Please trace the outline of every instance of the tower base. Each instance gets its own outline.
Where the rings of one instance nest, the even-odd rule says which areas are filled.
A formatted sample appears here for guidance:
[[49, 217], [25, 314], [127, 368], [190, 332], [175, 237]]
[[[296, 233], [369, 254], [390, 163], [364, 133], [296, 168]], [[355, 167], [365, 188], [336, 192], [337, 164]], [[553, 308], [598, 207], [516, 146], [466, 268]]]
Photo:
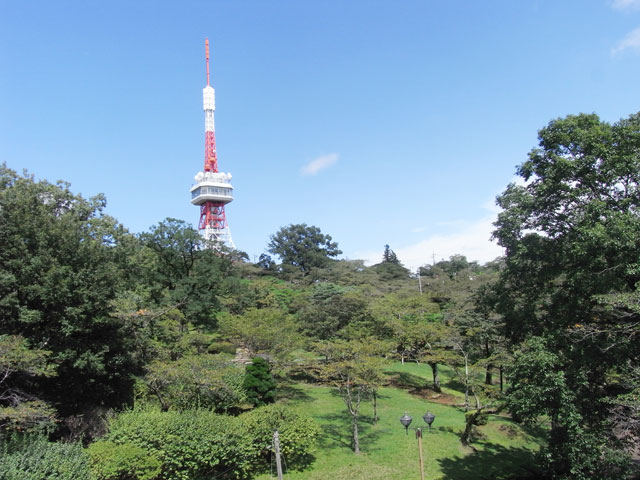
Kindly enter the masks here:
[[207, 240], [212, 241], [231, 249], [235, 249], [235, 245], [232, 239], [230, 230], [228, 226], [223, 229], [218, 229], [207, 227], [204, 229], [200, 230], [201, 233]]

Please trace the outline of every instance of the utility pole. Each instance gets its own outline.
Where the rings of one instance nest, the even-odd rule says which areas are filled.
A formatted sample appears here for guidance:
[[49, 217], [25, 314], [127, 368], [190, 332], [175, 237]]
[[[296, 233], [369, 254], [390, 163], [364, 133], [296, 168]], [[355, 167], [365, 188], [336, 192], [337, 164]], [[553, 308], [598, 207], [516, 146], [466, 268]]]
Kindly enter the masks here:
[[277, 474], [278, 480], [283, 480], [283, 477], [280, 452], [280, 444], [278, 431], [276, 430], [274, 433], [273, 440], [275, 452], [276, 460], [276, 464]]
[[417, 273], [419, 284], [419, 289], [421, 295], [423, 293], [422, 289], [421, 278], [420, 272], [420, 268], [418, 266]]
[[423, 451], [422, 450], [422, 431], [419, 427], [417, 430], [416, 428], [416, 436], [418, 441], [419, 455], [419, 463], [421, 476], [421, 480], [425, 480], [424, 471]]

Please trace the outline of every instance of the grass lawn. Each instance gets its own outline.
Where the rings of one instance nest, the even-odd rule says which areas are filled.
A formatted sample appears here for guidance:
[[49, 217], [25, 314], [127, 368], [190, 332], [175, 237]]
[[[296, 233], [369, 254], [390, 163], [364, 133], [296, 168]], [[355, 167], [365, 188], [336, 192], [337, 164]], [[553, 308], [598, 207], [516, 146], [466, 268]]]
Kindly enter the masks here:
[[[423, 440], [423, 452], [425, 460], [425, 475], [427, 479], [491, 479], [510, 478], [525, 473], [521, 466], [532, 464], [532, 454], [541, 444], [541, 432], [527, 432], [507, 418], [492, 416], [488, 424], [479, 428], [482, 437], [474, 443], [479, 452], [475, 453], [460, 444], [459, 437], [464, 427], [464, 411], [457, 406], [434, 402], [408, 392], [428, 383], [430, 372], [428, 365], [403, 364], [391, 365], [387, 373], [400, 388], [385, 387], [380, 390], [378, 404], [379, 423], [373, 425], [371, 402], [362, 403], [359, 423], [361, 454], [357, 456], [351, 450], [351, 420], [340, 397], [330, 388], [301, 383], [293, 384], [283, 390], [283, 399], [313, 417], [323, 430], [318, 441], [314, 462], [304, 471], [286, 473], [285, 478], [291, 480], [315, 480], [324, 479], [339, 480], [376, 479], [399, 480], [419, 478], [417, 441], [412, 430], [407, 436], [399, 420], [405, 411], [414, 418], [412, 426], [423, 426], [422, 415], [428, 410], [436, 416], [431, 432], [425, 432]], [[461, 398], [461, 393], [455, 389], [456, 383], [449, 381], [449, 373], [444, 368], [441, 373], [444, 390], [448, 399]], [[256, 478], [263, 480], [274, 477], [266, 474]]]

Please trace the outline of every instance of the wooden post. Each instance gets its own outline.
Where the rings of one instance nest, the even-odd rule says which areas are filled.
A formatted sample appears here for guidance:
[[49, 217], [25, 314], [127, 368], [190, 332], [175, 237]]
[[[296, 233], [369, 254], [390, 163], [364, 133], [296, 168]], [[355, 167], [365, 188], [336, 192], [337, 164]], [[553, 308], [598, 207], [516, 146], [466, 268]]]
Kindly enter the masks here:
[[424, 471], [423, 453], [422, 450], [422, 430], [418, 428], [417, 430], [416, 428], [416, 436], [418, 440], [419, 456], [419, 463], [421, 476], [421, 480], [425, 480]]
[[277, 474], [278, 480], [282, 480], [283, 478], [282, 468], [280, 454], [280, 444], [278, 431], [276, 430], [274, 433], [273, 439], [276, 459], [276, 464]]

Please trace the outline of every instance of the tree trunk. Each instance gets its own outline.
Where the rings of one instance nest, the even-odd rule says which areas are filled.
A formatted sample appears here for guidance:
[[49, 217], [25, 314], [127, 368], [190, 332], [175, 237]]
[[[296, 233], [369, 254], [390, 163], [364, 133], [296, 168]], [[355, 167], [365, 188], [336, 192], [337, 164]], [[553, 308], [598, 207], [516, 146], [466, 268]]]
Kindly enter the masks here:
[[492, 364], [488, 364], [486, 368], [485, 379], [485, 384], [490, 385], [494, 384], [493, 383], [493, 377], [492, 372], [494, 367]]
[[441, 392], [440, 382], [438, 370], [438, 364], [436, 363], [429, 363], [430, 367], [431, 365], [433, 380], [433, 390], [439, 393]]
[[357, 414], [353, 415], [352, 413], [353, 435], [353, 449], [355, 454], [360, 454], [359, 444], [358, 427], [357, 418]]
[[500, 387], [500, 391], [502, 394], [503, 390], [503, 367], [504, 366], [500, 365], [499, 370]]
[[464, 411], [467, 412], [469, 411], [469, 389], [468, 382], [469, 381], [465, 382], [465, 394], [464, 407]]
[[465, 429], [460, 439], [461, 443], [465, 446], [470, 446], [470, 439], [476, 419], [478, 413], [467, 414], [465, 419], [466, 421]]
[[377, 423], [379, 418], [378, 419], [377, 410], [377, 393], [374, 389], [372, 396], [373, 394], [373, 406], [374, 414], [373, 419], [374, 423]]
[[465, 412], [469, 412], [469, 376], [468, 359], [466, 354], [464, 354], [465, 366]]

